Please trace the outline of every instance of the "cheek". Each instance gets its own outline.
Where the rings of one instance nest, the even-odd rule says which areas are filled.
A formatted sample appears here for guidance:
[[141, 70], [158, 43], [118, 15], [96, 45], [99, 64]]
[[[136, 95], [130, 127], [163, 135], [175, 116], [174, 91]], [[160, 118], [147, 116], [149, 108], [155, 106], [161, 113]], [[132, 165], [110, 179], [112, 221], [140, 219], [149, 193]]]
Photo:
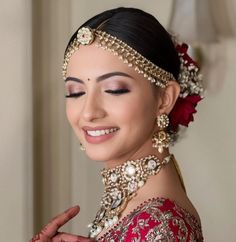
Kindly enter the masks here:
[[112, 102], [112, 106], [109, 108], [112, 112], [112, 116], [118, 121], [119, 119], [119, 123], [128, 127], [129, 129], [132, 128], [132, 130], [138, 129], [140, 132], [140, 126], [148, 126], [148, 128], [152, 127], [156, 116], [155, 113], [155, 106], [153, 100], [145, 98], [140, 98], [141, 94], [137, 95], [130, 96], [122, 100], [122, 102], [118, 101], [117, 103]]
[[76, 125], [78, 123], [79, 117], [78, 118], [79, 111], [77, 107], [76, 109], [76, 105], [72, 102], [74, 101], [68, 100], [66, 104], [66, 112], [67, 118], [72, 127]]

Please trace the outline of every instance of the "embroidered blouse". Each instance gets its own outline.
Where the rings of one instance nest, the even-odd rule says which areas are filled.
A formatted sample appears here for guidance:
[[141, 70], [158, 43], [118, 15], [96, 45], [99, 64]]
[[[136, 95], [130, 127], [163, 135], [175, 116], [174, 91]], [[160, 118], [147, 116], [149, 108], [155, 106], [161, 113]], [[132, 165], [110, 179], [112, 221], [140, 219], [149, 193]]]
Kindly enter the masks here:
[[203, 238], [201, 226], [195, 217], [186, 210], [171, 200], [166, 198], [153, 198], [146, 201], [140, 205], [130, 213], [122, 219], [112, 228], [108, 231], [101, 237], [96, 240], [102, 242], [152, 242], [156, 241], [171, 242], [202, 242]]

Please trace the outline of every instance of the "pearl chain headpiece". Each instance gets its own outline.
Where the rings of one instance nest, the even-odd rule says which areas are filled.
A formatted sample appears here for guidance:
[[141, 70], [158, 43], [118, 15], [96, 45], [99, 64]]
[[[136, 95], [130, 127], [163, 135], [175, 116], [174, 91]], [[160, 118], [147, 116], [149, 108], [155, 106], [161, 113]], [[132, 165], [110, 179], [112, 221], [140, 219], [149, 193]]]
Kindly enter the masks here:
[[72, 55], [75, 51], [79, 49], [80, 44], [84, 45], [88, 45], [92, 43], [96, 38], [97, 42], [97, 46], [109, 51], [120, 58], [125, 63], [129, 66], [134, 68], [136, 72], [143, 74], [143, 76], [153, 83], [160, 87], [165, 88], [169, 80], [175, 80], [174, 76], [170, 73], [157, 66], [139, 53], [127, 44], [119, 39], [103, 31], [95, 29], [92, 29], [88, 27], [83, 27], [78, 30], [77, 36], [72, 42], [67, 49], [65, 55], [63, 67], [63, 76], [65, 80], [66, 75], [68, 63]]

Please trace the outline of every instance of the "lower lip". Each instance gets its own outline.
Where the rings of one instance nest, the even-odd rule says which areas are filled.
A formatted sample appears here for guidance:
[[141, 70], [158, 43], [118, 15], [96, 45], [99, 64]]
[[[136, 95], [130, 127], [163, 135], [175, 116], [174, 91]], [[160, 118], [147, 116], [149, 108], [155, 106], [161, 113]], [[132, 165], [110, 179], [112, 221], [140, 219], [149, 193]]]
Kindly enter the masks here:
[[94, 144], [98, 144], [102, 142], [106, 141], [112, 138], [113, 137], [114, 137], [118, 130], [117, 131], [107, 134], [99, 136], [92, 136], [88, 135], [86, 131], [85, 132], [85, 138], [88, 143]]

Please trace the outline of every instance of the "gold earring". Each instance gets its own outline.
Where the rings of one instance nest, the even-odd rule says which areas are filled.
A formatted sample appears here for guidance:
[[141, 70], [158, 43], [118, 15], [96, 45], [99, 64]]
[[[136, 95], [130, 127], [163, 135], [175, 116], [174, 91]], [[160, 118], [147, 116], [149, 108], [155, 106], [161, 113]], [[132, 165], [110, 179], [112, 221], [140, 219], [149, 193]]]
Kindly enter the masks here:
[[85, 151], [85, 148], [81, 142], [80, 143], [80, 149], [83, 151]]
[[170, 144], [171, 139], [170, 136], [165, 130], [169, 125], [169, 119], [167, 115], [165, 114], [161, 114], [161, 115], [157, 117], [157, 125], [159, 129], [158, 131], [153, 134], [152, 141], [152, 147], [156, 148], [160, 154], [161, 153], [162, 153], [164, 148], [168, 148]]

